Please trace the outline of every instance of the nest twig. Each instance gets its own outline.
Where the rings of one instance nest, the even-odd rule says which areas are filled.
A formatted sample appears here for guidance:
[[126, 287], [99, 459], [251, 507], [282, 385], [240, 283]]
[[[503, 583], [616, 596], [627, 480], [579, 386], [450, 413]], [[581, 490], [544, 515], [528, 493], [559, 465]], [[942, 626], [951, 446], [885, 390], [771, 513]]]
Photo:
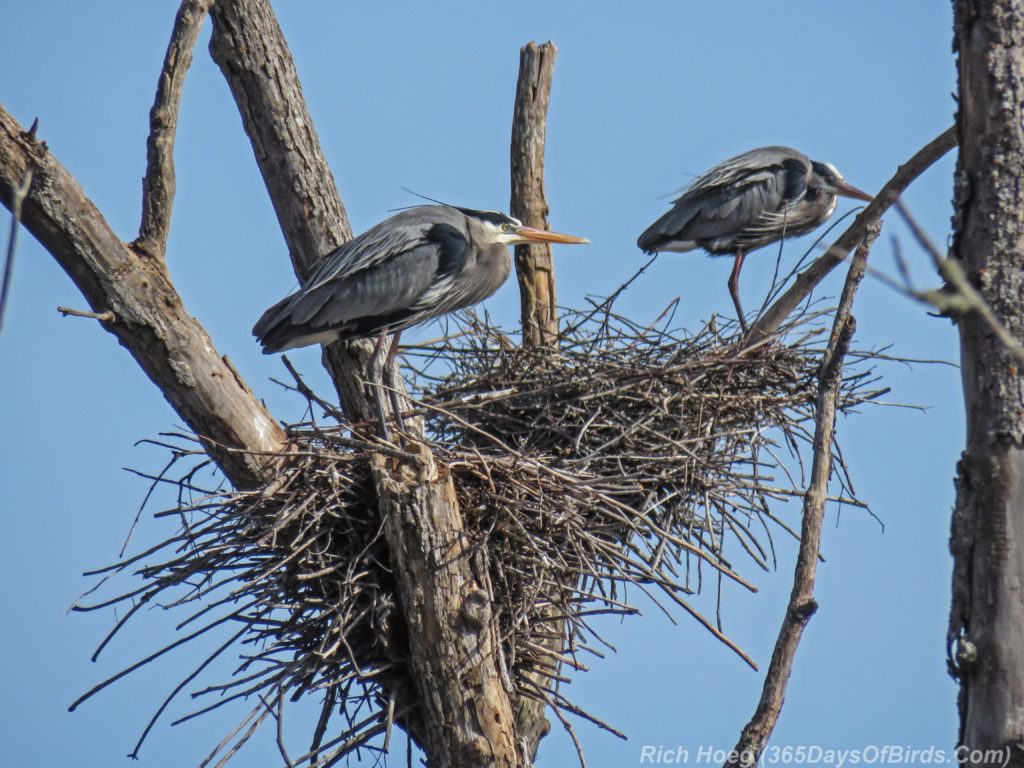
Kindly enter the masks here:
[[[752, 589], [731, 558], [742, 551], [761, 568], [772, 563], [771, 501], [801, 495], [798, 455], [809, 439], [821, 338], [810, 315], [785, 328], [795, 343], [764, 342], [743, 350], [731, 329], [710, 324], [692, 336], [668, 330], [670, 318], [645, 327], [613, 313], [610, 301], [563, 318], [564, 335], [557, 351], [515, 348], [499, 331], [475, 322], [454, 336], [408, 352], [438, 458], [454, 477], [472, 555], [479, 564], [501, 639], [501, 668], [518, 696], [545, 700], [563, 721], [569, 713], [615, 729], [573, 704], [562, 690], [571, 670], [585, 670], [586, 655], [603, 655], [595, 616], [639, 612], [630, 590], [640, 590], [665, 609], [678, 605], [753, 666], [749, 657], [689, 601], [709, 573]], [[281, 722], [285, 702], [316, 695], [322, 710], [306, 754], [291, 756], [278, 738], [284, 765], [329, 766], [360, 749], [381, 749], [395, 722], [419, 739], [418, 705], [408, 669], [407, 645], [366, 457], [375, 447], [342, 425], [309, 422], [291, 427], [293, 450], [275, 482], [255, 492], [208, 491], [194, 485], [194, 470], [177, 481], [181, 504], [157, 517], [176, 517], [180, 528], [164, 543], [95, 573], [132, 572], [139, 578], [125, 592], [78, 609], [129, 606], [111, 636], [143, 606], [155, 604], [181, 612], [180, 638], [127, 671], [207, 632], [223, 631], [224, 641], [162, 702], [134, 752], [174, 696], [190, 686], [199, 707], [175, 720], [179, 723], [243, 698], [257, 704], [208, 760], [226, 762], [267, 718]], [[871, 371], [863, 368], [844, 379], [841, 406], [850, 409], [881, 394]], [[230, 653], [240, 660], [230, 679], [198, 683], [215, 658]], [[840, 471], [834, 500], [856, 504]], [[175, 459], [201, 454], [198, 448], [176, 446]], [[119, 673], [84, 695], [83, 700], [126, 673]]]

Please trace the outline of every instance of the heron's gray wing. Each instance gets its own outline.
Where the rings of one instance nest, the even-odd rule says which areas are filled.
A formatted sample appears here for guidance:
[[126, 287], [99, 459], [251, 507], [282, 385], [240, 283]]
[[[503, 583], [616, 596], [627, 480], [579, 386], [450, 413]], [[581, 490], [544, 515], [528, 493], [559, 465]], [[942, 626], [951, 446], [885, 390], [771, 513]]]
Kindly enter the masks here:
[[386, 256], [364, 261], [358, 269], [340, 269], [309, 284], [267, 311], [252, 330], [268, 351], [285, 348], [307, 338], [313, 339], [327, 331], [337, 331], [343, 336], [354, 337], [370, 335], [386, 328], [395, 329], [432, 314], [424, 308], [424, 301], [458, 273], [466, 261], [469, 245], [464, 235], [452, 225], [435, 223], [409, 248], [399, 251], [391, 250]]
[[406, 319], [409, 308], [430, 285], [436, 272], [437, 248], [426, 244], [392, 256], [389, 260], [347, 276], [325, 281], [290, 296], [267, 310], [253, 328], [253, 333], [260, 341], [266, 353], [311, 343], [330, 331], [338, 331], [340, 335], [353, 338], [372, 334]]
[[760, 221], [765, 214], [784, 210], [787, 204], [803, 196], [806, 191], [809, 162], [790, 155], [796, 151], [781, 147], [755, 150], [727, 161], [698, 179], [685, 190], [669, 210], [640, 236], [637, 243], [646, 252], [685, 244], [689, 248], [695, 247], [702, 241], [722, 240], [738, 234]]
[[318, 327], [342, 326], [365, 316], [385, 316], [410, 307], [431, 285], [437, 273], [439, 250], [435, 243], [422, 242], [410, 249], [392, 254], [388, 259], [350, 274], [328, 279], [302, 293], [291, 308], [291, 319], [294, 324], [311, 324]]
[[315, 272], [303, 286], [303, 290], [312, 290], [327, 282], [344, 278], [388, 260], [395, 255], [412, 249], [427, 240], [429, 231], [438, 224], [447, 225], [462, 231], [465, 227], [465, 216], [454, 207], [442, 205], [429, 205], [407, 209], [381, 222], [325, 256]]
[[683, 190], [683, 195], [692, 190], [717, 188], [741, 184], [752, 175], [778, 168], [789, 168], [806, 175], [812, 162], [803, 154], [790, 148], [781, 146], [770, 146], [751, 150], [723, 161], [699, 177]]
[[327, 283], [344, 278], [389, 259], [398, 254], [412, 249], [423, 240], [428, 222], [400, 222], [395, 226], [392, 219], [388, 219], [341, 246], [324, 257], [317, 269], [302, 288], [306, 291], [315, 290]]

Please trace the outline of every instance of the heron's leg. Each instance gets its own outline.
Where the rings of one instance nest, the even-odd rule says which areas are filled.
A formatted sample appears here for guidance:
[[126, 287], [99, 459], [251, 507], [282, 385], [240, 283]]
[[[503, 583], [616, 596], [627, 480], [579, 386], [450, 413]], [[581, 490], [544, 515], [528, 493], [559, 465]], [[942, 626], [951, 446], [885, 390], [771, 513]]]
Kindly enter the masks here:
[[384, 329], [377, 338], [366, 368], [366, 378], [369, 383], [382, 436], [386, 440], [390, 440], [386, 424], [386, 417], [381, 396], [379, 383], [382, 377], [375, 376], [375, 369], [380, 359], [383, 346], [388, 330]]
[[736, 250], [734, 265], [728, 283], [728, 287], [737, 313], [737, 317], [743, 333], [746, 334], [748, 329], [739, 296], [739, 278], [744, 259], [744, 254], [742, 250]]
[[401, 414], [403, 406], [398, 392], [400, 379], [398, 366], [396, 360], [401, 334], [401, 329], [394, 333], [386, 360], [383, 369], [388, 378], [389, 394], [397, 428], [401, 432], [405, 432], [405, 425]]

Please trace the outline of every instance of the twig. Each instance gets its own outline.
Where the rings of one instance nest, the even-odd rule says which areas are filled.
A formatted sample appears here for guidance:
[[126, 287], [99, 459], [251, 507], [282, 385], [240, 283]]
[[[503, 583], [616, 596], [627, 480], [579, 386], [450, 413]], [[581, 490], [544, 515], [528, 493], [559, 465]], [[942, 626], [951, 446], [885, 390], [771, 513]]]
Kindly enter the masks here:
[[876, 219], [864, 228], [863, 236], [847, 276], [827, 348], [824, 353], [819, 378], [810, 482], [805, 495], [801, 536], [791, 595], [766, 676], [760, 700], [753, 716], [744, 728], [726, 765], [747, 768], [757, 765], [781, 713], [789, 679], [804, 627], [817, 609], [814, 588], [828, 485], [832, 467], [832, 450], [843, 363], [856, 327], [852, 308], [857, 289], [865, 273], [868, 253], [880, 227]]
[[79, 310], [64, 306], [58, 306], [57, 311], [61, 313], [63, 317], [71, 316], [87, 318], [109, 323], [115, 321], [116, 317], [112, 311], [106, 311], [101, 313], [97, 313], [89, 311]]
[[996, 336], [1008, 351], [1020, 361], [1024, 361], [1024, 344], [1013, 335], [998, 318], [989, 304], [968, 278], [959, 261], [944, 255], [927, 234], [904, 204], [897, 200], [896, 208], [917, 241], [930, 257], [939, 274], [947, 283], [945, 288], [927, 291], [917, 291], [908, 286], [901, 292], [936, 309], [943, 314], [957, 317], [974, 311]]
[[794, 283], [780, 298], [776, 300], [752, 326], [747, 343], [756, 342], [778, 330], [789, 315], [813, 290], [864, 238], [869, 225], [877, 221], [911, 183], [940, 158], [956, 145], [956, 128], [951, 126], [919, 151], [902, 166], [871, 202], [829, 249], [798, 276]]
[[176, 16], [158, 82], [154, 103], [150, 112], [150, 131], [147, 141], [147, 169], [143, 181], [142, 215], [138, 237], [134, 245], [142, 251], [159, 258], [164, 258], [176, 186], [173, 153], [178, 116], [185, 76], [192, 60], [192, 53], [200, 30], [212, 0], [182, 0]]
[[[12, 188], [10, 206], [12, 217], [7, 246], [3, 275], [2, 286], [0, 286], [0, 330], [2, 330], [10, 288], [12, 281], [18, 231], [20, 227], [22, 205], [27, 196], [30, 189], [34, 173], [31, 167], [26, 170], [21, 182]], [[34, 121], [30, 134], [34, 135], [38, 123]]]

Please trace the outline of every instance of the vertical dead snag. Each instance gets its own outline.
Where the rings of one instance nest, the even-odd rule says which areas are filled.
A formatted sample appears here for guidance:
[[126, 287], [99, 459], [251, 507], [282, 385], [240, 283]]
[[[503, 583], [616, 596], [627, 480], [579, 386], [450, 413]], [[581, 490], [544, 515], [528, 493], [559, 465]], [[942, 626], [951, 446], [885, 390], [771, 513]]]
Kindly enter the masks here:
[[[510, 214], [529, 226], [547, 229], [549, 208], [546, 197], [544, 172], [547, 115], [557, 49], [551, 41], [539, 45], [531, 41], [520, 49], [520, 62], [514, 104], [510, 152], [511, 197]], [[515, 246], [515, 267], [520, 290], [522, 343], [525, 348], [555, 348], [558, 344], [558, 323], [554, 267], [550, 245], [537, 243]], [[520, 696], [516, 702], [518, 727], [526, 755], [533, 762], [540, 740], [550, 731], [550, 724], [543, 714], [547, 706], [544, 695], [531, 698]], [[561, 665], [556, 659], [564, 652], [567, 626], [553, 604], [546, 612], [546, 636], [538, 639], [540, 646], [549, 652], [555, 669], [530, 675], [530, 682], [540, 691], [549, 691], [555, 682], [551, 676]], [[570, 591], [574, 585], [565, 585]]]
[[[521, 48], [512, 127], [511, 150], [511, 193], [510, 214], [529, 226], [548, 229], [548, 210], [544, 182], [545, 141], [547, 113], [557, 48], [550, 41], [539, 45], [531, 42]], [[554, 345], [558, 335], [554, 268], [550, 244], [531, 243], [515, 246], [516, 272], [520, 288], [523, 345], [528, 346]]]

